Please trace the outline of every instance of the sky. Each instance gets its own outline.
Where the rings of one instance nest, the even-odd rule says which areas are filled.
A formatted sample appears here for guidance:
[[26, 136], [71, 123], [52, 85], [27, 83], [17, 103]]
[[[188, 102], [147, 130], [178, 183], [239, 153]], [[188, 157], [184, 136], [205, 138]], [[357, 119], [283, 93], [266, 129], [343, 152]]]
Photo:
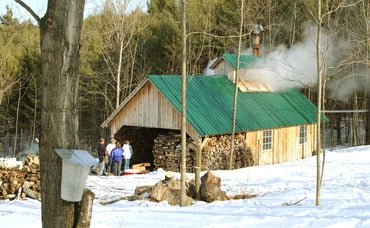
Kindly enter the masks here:
[[[31, 19], [33, 22], [34, 20], [26, 10], [13, 0], [1, 0], [0, 3], [0, 15], [1, 15], [5, 14], [7, 4], [12, 9], [15, 17], [22, 21], [23, 20]], [[35, 13], [39, 15], [40, 18], [45, 14], [47, 6], [47, 0], [23, 0], [24, 4], [25, 3], [32, 8]], [[101, 6], [104, 1], [105, 0], [85, 0], [85, 7], [84, 14], [85, 12], [85, 17], [97, 9], [101, 9]], [[148, 0], [125, 0], [130, 3], [131, 7], [140, 6], [145, 8], [146, 6], [146, 1]]]
[[[246, 194], [244, 193], [257, 194], [254, 198], [239, 200], [231, 200], [208, 203], [200, 201], [194, 201], [192, 205], [183, 207], [170, 205], [166, 202], [152, 202], [145, 200], [129, 201], [123, 200], [110, 204], [103, 205], [104, 202], [108, 202], [122, 196], [129, 196], [133, 194], [136, 186], [152, 185], [164, 179], [166, 171], [161, 169], [145, 174], [121, 176], [103, 176], [89, 175], [86, 182], [86, 187], [95, 193], [96, 197], [93, 204], [91, 228], [119, 227], [132, 228], [164, 228], [168, 227], [177, 228], [239, 228], [243, 227], [261, 228], [282, 227], [299, 228], [303, 227], [336, 228], [353, 228], [370, 227], [370, 145], [327, 150], [323, 184], [321, 191], [320, 206], [316, 206], [316, 156], [296, 161], [272, 165], [255, 166], [229, 171], [212, 170], [213, 173], [221, 178], [221, 188], [227, 195]], [[37, 200], [27, 198], [26, 200], [16, 199], [12, 201], [6, 200], [0, 201], [0, 227], [34, 228], [41, 227], [41, 203]], [[176, 178], [180, 178], [179, 173], [174, 173]], [[188, 178], [193, 178], [194, 174], [188, 174]]]

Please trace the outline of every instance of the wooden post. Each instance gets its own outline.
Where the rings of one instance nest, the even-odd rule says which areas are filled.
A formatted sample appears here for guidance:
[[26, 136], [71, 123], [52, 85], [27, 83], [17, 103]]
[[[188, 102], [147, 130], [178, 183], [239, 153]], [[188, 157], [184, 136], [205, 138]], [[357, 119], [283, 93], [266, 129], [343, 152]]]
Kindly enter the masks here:
[[198, 137], [196, 154], [196, 158], [195, 177], [195, 181], [196, 195], [196, 199], [199, 200], [200, 200], [200, 173], [202, 169], [202, 155], [201, 157], [202, 150], [205, 144], [208, 140], [208, 137], [205, 138], [202, 143], [202, 138], [200, 137]]
[[89, 228], [90, 226], [92, 214], [93, 201], [95, 198], [95, 194], [90, 190], [86, 188], [84, 191], [81, 202], [80, 202], [78, 210], [78, 218], [77, 223], [75, 227], [80, 228]]

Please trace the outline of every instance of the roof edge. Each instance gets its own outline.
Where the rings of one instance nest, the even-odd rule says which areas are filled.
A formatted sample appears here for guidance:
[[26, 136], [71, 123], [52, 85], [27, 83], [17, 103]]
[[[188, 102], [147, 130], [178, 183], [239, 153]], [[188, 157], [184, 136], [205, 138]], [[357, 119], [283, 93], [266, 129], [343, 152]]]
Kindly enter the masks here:
[[211, 70], [215, 69], [216, 66], [220, 63], [223, 58], [223, 55], [219, 56], [209, 67], [209, 69], [213, 69]]
[[108, 128], [110, 125], [110, 123], [113, 119], [121, 110], [137, 93], [149, 80], [148, 76], [147, 78], [146, 76], [142, 81], [129, 95], [111, 114], [100, 126], [100, 127], [104, 128]]

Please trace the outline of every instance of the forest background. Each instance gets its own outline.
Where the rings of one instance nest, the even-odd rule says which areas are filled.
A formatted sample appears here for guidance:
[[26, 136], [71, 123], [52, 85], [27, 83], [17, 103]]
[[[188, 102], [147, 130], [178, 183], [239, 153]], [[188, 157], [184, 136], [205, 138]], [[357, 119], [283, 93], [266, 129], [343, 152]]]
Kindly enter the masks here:
[[[93, 152], [100, 137], [110, 138], [109, 130], [99, 126], [148, 74], [181, 74], [181, 23], [180, 6], [177, 0], [152, 0], [148, 3], [145, 11], [140, 6], [134, 9], [128, 8], [130, 0], [106, 0], [103, 6], [97, 8], [84, 19], [80, 45], [79, 116], [79, 128], [80, 148]], [[331, 145], [345, 144], [358, 145], [366, 143], [366, 139], [361, 137], [361, 131], [366, 131], [367, 115], [365, 111], [369, 105], [369, 61], [370, 43], [369, 39], [370, 25], [369, 1], [364, 0], [352, 1], [341, 0], [337, 1], [323, 1], [323, 12], [327, 12], [324, 18], [322, 26], [325, 30], [326, 47], [335, 58], [324, 57], [324, 70], [325, 110], [360, 110], [359, 112], [337, 113], [328, 113], [331, 120], [328, 126], [334, 132], [328, 142]], [[41, 88], [40, 29], [30, 20], [21, 20], [15, 17], [11, 8], [7, 7], [6, 13], [0, 17], [0, 108], [0, 157], [15, 156], [20, 152], [31, 149], [40, 133]], [[187, 26], [188, 30], [187, 43], [187, 72], [191, 75], [207, 74], [205, 70], [210, 62], [224, 53], [237, 53], [240, 22], [240, 0], [187, 0]], [[272, 53], [288, 52], [292, 55], [292, 50], [298, 50], [292, 59], [301, 60], [310, 51], [304, 48], [294, 49], [306, 43], [308, 33], [315, 33], [306, 26], [314, 19], [313, 15], [317, 2], [312, 0], [295, 0], [291, 1], [279, 0], [248, 0], [244, 6], [243, 53], [249, 54], [252, 43], [251, 32], [255, 24], [261, 24], [264, 28], [262, 35], [262, 56], [268, 56]], [[297, 78], [296, 83], [309, 99], [316, 103], [315, 84]], [[301, 68], [313, 68], [309, 64], [301, 63]], [[346, 137], [342, 139], [340, 131], [347, 131]], [[284, 55], [277, 55], [277, 60], [284, 60]], [[343, 121], [346, 128], [342, 129]], [[265, 63], [274, 66], [271, 62]]]

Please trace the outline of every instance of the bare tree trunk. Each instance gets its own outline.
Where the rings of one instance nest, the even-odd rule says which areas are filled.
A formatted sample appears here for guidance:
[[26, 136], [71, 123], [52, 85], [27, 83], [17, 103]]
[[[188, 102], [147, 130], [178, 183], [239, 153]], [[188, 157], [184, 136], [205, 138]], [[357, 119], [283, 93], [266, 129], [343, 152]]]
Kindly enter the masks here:
[[37, 106], [38, 98], [37, 100], [38, 93], [36, 80], [34, 76], [33, 74], [33, 80], [35, 89], [34, 106], [34, 111], [33, 118], [32, 131], [30, 143], [30, 149], [35, 139], [36, 124], [37, 110]]
[[54, 150], [58, 148], [65, 148], [67, 149], [78, 148], [78, 90], [79, 68], [79, 48], [80, 36], [83, 20], [84, 0], [48, 0], [48, 6], [46, 14], [40, 21], [41, 37], [42, 84], [42, 107], [40, 149], [40, 161], [41, 183], [42, 221], [43, 227], [49, 228], [67, 228], [76, 226], [76, 217], [75, 203], [65, 201], [61, 199], [61, 190], [62, 162]]
[[[369, 75], [369, 68], [370, 60], [369, 62], [370, 57], [369, 52], [370, 54], [370, 44], [369, 46], [370, 40], [370, 18], [369, 20], [370, 14], [370, 2], [367, 3], [367, 6], [366, 5], [365, 6], [366, 2], [364, 2], [363, 5], [366, 10], [364, 10], [364, 18], [367, 19], [366, 22], [366, 30], [367, 44], [368, 42], [366, 53], [366, 58], [368, 66], [366, 68], [366, 75], [370, 76]], [[370, 93], [367, 89], [366, 94], [367, 94], [366, 98], [367, 102], [366, 101], [367, 106], [366, 123], [366, 144], [370, 144]], [[369, 80], [369, 78], [366, 79]]]
[[18, 142], [17, 144], [18, 140], [18, 129], [19, 117], [19, 113], [21, 98], [21, 83], [19, 83], [18, 98], [17, 103], [16, 118], [15, 131], [14, 140], [13, 153], [13, 157], [17, 156], [16, 155], [16, 153]]
[[336, 120], [335, 118], [336, 124], [336, 129], [337, 135], [336, 139], [337, 137], [336, 145], [342, 145], [341, 135], [342, 133], [341, 128], [341, 124], [342, 114], [339, 113], [337, 116]]
[[242, 34], [244, 22], [244, 13], [243, 15], [244, 9], [244, 2], [243, 0], [241, 1], [240, 22], [238, 42], [237, 61], [235, 73], [235, 80], [234, 95], [233, 108], [232, 129], [231, 146], [229, 160], [229, 169], [232, 170], [233, 168], [234, 146], [235, 130], [236, 121], [237, 107], [238, 86], [238, 84], [239, 78], [238, 80], [240, 62], [241, 46]]
[[317, 57], [316, 55], [317, 61], [317, 75], [318, 79], [317, 84], [317, 125], [316, 134], [317, 139], [316, 152], [317, 160], [317, 164], [316, 191], [316, 206], [320, 206], [320, 200], [321, 194], [320, 196], [321, 184], [321, 163], [320, 159], [321, 155], [321, 112], [322, 90], [322, 85], [321, 56], [320, 52], [321, 48], [320, 44], [321, 42], [321, 28], [322, 24], [321, 9], [321, 0], [317, 0], [318, 4], [317, 10], [318, 8], [317, 27], [317, 32], [316, 51]]
[[368, 94], [367, 101], [367, 111], [368, 109], [366, 116], [366, 144], [369, 145], [370, 143], [370, 97]]
[[186, 170], [186, 134], [187, 130], [186, 123], [187, 123], [186, 118], [186, 79], [187, 75], [186, 64], [186, 36], [187, 38], [186, 29], [186, 21], [185, 0], [181, 0], [181, 5], [182, 13], [181, 11], [182, 33], [182, 108], [181, 141], [181, 173], [180, 202], [180, 206], [186, 206], [186, 176], [185, 178]]
[[[360, 144], [359, 129], [359, 116], [358, 112], [354, 112], [352, 115], [352, 124], [353, 122], [352, 129], [352, 133], [353, 131], [352, 137], [353, 141], [352, 146], [357, 146]], [[358, 110], [358, 100], [357, 91], [355, 91], [355, 93], [353, 97], [353, 108], [354, 110]]]
[[119, 59], [117, 71], [117, 76], [116, 93], [116, 110], [119, 106], [120, 100], [120, 92], [121, 84], [120, 80], [121, 76], [122, 60], [123, 46], [123, 39], [122, 37], [120, 44]]

